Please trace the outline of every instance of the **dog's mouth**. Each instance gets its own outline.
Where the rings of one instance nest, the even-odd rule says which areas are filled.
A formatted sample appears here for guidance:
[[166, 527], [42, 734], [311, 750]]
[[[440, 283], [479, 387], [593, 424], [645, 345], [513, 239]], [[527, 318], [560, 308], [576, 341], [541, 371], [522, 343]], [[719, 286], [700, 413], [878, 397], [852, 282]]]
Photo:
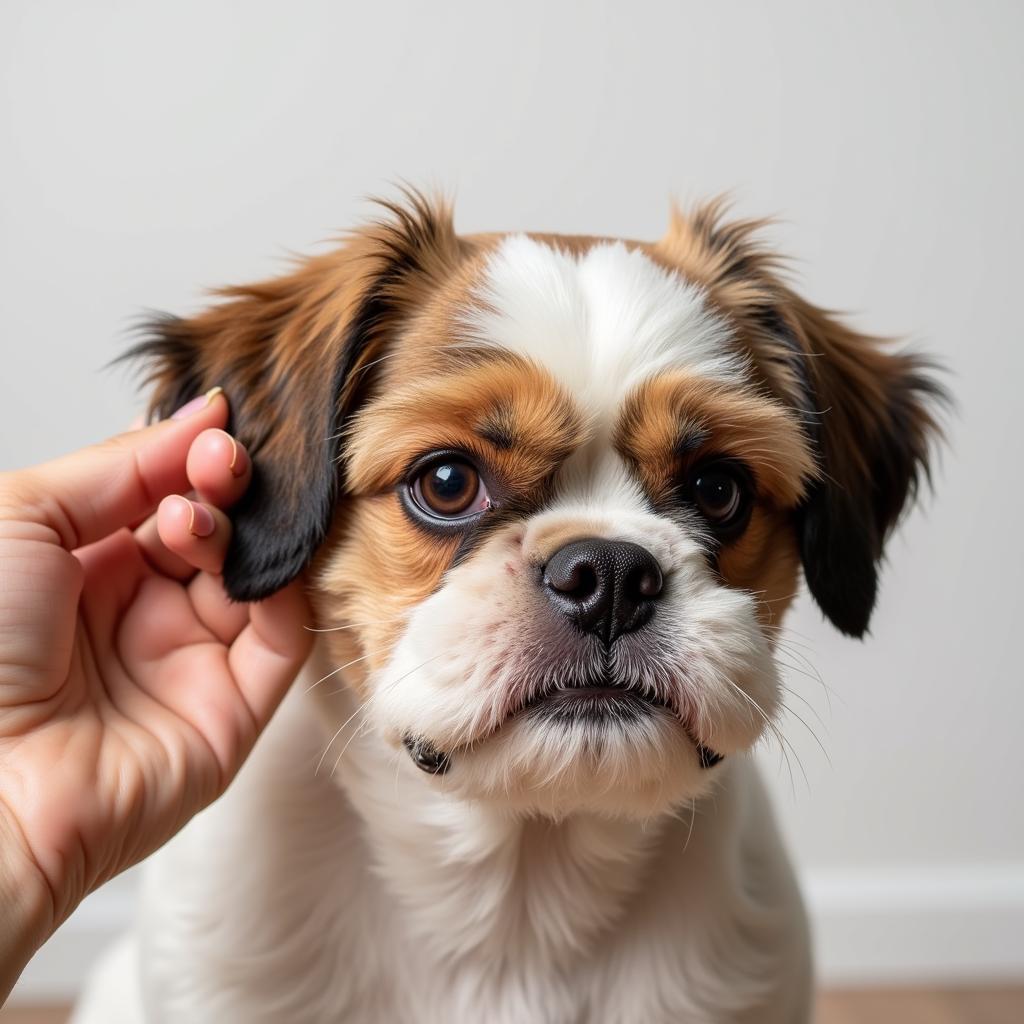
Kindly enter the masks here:
[[676, 712], [669, 702], [654, 692], [642, 687], [620, 684], [610, 679], [605, 679], [585, 685], [550, 686], [530, 698], [517, 713], [551, 720], [600, 722], [634, 719], [660, 711]]
[[[658, 714], [668, 715], [680, 722], [694, 746], [702, 769], [711, 769], [723, 760], [724, 756], [702, 743], [674, 703], [649, 687], [620, 683], [608, 677], [583, 685], [550, 685], [532, 696], [509, 717], [523, 717], [554, 726], [562, 725], [585, 724], [598, 728], [638, 723], [648, 716]], [[438, 775], [446, 773], [452, 765], [452, 754], [440, 751], [425, 738], [408, 735], [402, 741], [417, 767], [430, 774]]]
[[723, 755], [703, 744], [683, 718], [674, 702], [648, 687], [621, 683], [607, 677], [599, 682], [580, 686], [552, 686], [542, 691], [526, 703], [519, 713], [538, 717], [553, 723], [586, 722], [596, 725], [637, 722], [647, 715], [661, 713], [671, 715], [683, 724], [688, 736], [695, 746], [701, 767], [705, 769], [712, 768], [724, 759]]

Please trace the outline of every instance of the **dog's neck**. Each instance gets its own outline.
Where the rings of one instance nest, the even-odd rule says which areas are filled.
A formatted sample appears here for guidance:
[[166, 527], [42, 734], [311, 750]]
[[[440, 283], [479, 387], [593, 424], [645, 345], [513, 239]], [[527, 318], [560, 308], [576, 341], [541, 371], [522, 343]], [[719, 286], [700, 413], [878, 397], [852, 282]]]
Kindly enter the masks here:
[[435, 780], [417, 770], [403, 754], [400, 758], [375, 735], [360, 735], [349, 745], [336, 776], [365, 826], [365, 837], [382, 877], [413, 928], [442, 956], [456, 959], [472, 954], [529, 970], [540, 964], [565, 967], [615, 925], [628, 908], [630, 896], [645, 885], [666, 827], [680, 828], [679, 818], [640, 821], [606, 818], [590, 814], [571, 815], [557, 822], [548, 818], [515, 816], [503, 810], [451, 797]]

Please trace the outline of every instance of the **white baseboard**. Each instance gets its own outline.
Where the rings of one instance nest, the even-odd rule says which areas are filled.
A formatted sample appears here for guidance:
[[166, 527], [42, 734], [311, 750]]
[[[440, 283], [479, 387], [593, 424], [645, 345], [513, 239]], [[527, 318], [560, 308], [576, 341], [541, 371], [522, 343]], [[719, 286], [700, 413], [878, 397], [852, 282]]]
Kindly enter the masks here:
[[[814, 924], [819, 979], [822, 983], [854, 985], [1024, 980], [1024, 863], [933, 868], [908, 866], [839, 870], [812, 870], [805, 875], [804, 888]], [[79, 989], [90, 966], [132, 917], [132, 892], [123, 886], [91, 897], [33, 959], [10, 999], [12, 1006], [71, 999]]]
[[935, 867], [906, 866], [808, 872], [803, 885], [814, 925], [819, 977], [830, 984], [872, 984], [928, 982], [1024, 981], [1024, 863]]

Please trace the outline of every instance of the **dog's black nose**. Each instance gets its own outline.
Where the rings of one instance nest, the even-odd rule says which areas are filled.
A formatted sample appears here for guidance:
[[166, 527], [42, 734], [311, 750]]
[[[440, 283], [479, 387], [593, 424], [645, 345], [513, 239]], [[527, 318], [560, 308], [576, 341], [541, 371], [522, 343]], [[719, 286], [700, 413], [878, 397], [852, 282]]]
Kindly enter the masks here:
[[637, 544], [591, 538], [569, 543], [555, 553], [544, 568], [543, 580], [549, 600], [583, 631], [597, 635], [608, 645], [620, 635], [637, 629], [648, 621], [654, 609], [654, 601], [662, 593], [663, 583], [661, 568], [652, 554]]

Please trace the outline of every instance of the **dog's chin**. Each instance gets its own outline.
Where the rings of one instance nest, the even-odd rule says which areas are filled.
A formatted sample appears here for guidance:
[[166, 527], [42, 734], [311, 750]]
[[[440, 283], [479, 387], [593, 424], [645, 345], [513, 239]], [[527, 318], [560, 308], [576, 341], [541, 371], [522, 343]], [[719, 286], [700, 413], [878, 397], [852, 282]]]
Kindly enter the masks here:
[[[644, 696], [612, 688], [590, 687], [556, 691], [528, 704], [502, 725], [501, 729], [480, 742], [460, 749], [434, 765], [444, 776], [444, 790], [465, 798], [495, 804], [515, 812], [560, 817], [581, 812], [644, 818], [667, 811], [707, 792], [723, 769], [717, 768], [720, 758], [696, 741], [676, 714]], [[413, 749], [411, 755], [428, 758], [420, 767], [431, 772], [431, 752]]]

